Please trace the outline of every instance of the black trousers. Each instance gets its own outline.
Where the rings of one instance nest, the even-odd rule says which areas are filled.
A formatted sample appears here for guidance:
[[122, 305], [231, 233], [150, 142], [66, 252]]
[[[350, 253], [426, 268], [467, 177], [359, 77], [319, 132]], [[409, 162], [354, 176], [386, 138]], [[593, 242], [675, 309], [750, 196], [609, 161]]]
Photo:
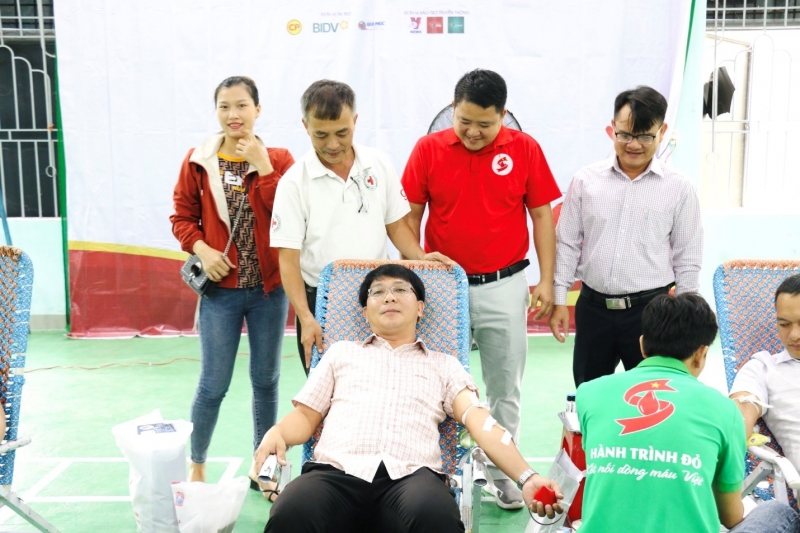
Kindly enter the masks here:
[[[306, 365], [305, 360], [305, 352], [301, 340], [302, 331], [299, 319], [297, 316], [295, 321], [296, 325], [297, 339], [296, 338], [301, 364], [307, 377], [310, 370]], [[318, 288], [305, 285], [307, 299], [308, 305], [312, 315], [315, 315], [315, 308], [317, 289]]]
[[423, 467], [412, 474], [394, 481], [390, 478], [382, 462], [372, 483], [347, 474], [331, 466], [307, 462], [303, 467], [301, 475], [289, 483], [273, 505], [264, 533], [379, 532], [429, 532], [434, 533], [465, 532], [456, 502], [444, 480], [444, 476]]
[[576, 388], [583, 382], [614, 373], [617, 366], [621, 360], [625, 369], [629, 370], [637, 366], [643, 359], [640, 348], [639, 339], [642, 333], [641, 318], [645, 305], [640, 305], [622, 310], [611, 310], [606, 308], [604, 304], [593, 301], [582, 295], [577, 300], [575, 311], [576, 330], [573, 359], [573, 375]]

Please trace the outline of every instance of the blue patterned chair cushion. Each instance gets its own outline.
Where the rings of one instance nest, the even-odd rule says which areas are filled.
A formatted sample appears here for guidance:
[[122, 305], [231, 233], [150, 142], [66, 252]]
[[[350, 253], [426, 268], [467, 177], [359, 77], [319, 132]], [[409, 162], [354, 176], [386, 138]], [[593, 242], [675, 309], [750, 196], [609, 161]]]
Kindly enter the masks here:
[[[29, 327], [29, 319], [33, 279], [33, 268], [29, 257], [18, 248], [0, 245], [0, 401], [4, 409], [7, 422], [7, 430], [3, 440], [16, 440], [18, 431], [21, 393], [25, 379], [21, 372], [24, 367]], [[15, 451], [0, 456], [0, 485], [11, 485], [13, 480]]]

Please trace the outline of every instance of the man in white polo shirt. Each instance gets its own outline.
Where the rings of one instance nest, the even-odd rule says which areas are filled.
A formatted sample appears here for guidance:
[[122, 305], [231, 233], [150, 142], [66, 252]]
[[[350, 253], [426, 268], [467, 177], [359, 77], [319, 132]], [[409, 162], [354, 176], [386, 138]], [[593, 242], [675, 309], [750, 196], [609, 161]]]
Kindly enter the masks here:
[[745, 430], [748, 436], [759, 417], [762, 417], [782, 447], [785, 455], [796, 468], [800, 469], [800, 273], [786, 278], [776, 290], [775, 299], [778, 333], [785, 350], [775, 355], [764, 352], [757, 353], [738, 371], [729, 397], [736, 399], [745, 420]]
[[314, 316], [318, 277], [324, 266], [337, 259], [388, 259], [386, 236], [406, 258], [438, 260], [451, 264], [448, 258], [436, 252], [425, 254], [403, 217], [410, 209], [398, 177], [388, 157], [380, 151], [352, 143], [357, 116], [354, 91], [345, 83], [327, 80], [312, 83], [301, 98], [302, 122], [311, 140], [312, 148], [285, 173], [278, 185], [274, 202], [270, 246], [279, 249], [279, 265], [284, 289], [296, 313], [298, 348], [301, 361], [307, 375], [313, 344], [322, 352], [322, 331]]

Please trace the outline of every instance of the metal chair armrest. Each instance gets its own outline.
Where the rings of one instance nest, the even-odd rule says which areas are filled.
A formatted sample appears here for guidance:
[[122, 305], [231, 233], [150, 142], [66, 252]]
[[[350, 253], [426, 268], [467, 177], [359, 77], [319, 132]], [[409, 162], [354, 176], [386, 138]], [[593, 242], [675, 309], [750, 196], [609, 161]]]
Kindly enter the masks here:
[[761, 460], [769, 465], [764, 467], [762, 471], [778, 471], [783, 477], [787, 486], [794, 490], [800, 490], [800, 475], [790, 461], [773, 450], [764, 446], [749, 446], [748, 451]]
[[8, 453], [19, 448], [27, 445], [31, 443], [31, 438], [27, 437], [23, 437], [15, 440], [9, 440], [4, 443], [0, 444], [0, 454]]

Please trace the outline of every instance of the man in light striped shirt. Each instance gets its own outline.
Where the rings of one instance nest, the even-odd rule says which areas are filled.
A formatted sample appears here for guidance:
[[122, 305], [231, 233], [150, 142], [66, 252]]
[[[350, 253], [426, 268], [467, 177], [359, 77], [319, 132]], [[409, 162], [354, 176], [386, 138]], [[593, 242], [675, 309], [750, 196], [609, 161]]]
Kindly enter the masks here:
[[[361, 342], [337, 342], [328, 349], [300, 392], [292, 399], [295, 409], [267, 432], [255, 456], [257, 470], [271, 453], [284, 466], [286, 447], [307, 442], [324, 417], [325, 425], [311, 460], [303, 465], [302, 474], [290, 483], [272, 507], [265, 532], [362, 531], [464, 532], [458, 509], [442, 471], [438, 426], [448, 414], [463, 423], [481, 448], [502, 471], [516, 481], [531, 512], [552, 518], [564, 510], [556, 500], [563, 498], [558, 484], [541, 476], [528, 466], [506, 429], [500, 426], [476, 397], [474, 381], [454, 356], [429, 350], [416, 335], [416, 326], [425, 306], [425, 287], [417, 274], [398, 264], [385, 264], [369, 273], [359, 289], [359, 302], [374, 334]], [[556, 503], [545, 505], [537, 495], [542, 486], [552, 490]]]
[[641, 333], [641, 314], [645, 304], [674, 285], [677, 293], [696, 292], [699, 287], [699, 272], [702, 260], [703, 232], [698, 199], [695, 189], [685, 176], [663, 164], [654, 156], [667, 128], [665, 120], [667, 102], [662, 95], [650, 87], [641, 86], [621, 93], [615, 99], [613, 123], [615, 156], [585, 167], [574, 176], [564, 200], [557, 228], [557, 252], [554, 288], [555, 307], [548, 322], [557, 341], [564, 342], [569, 326], [567, 291], [577, 278], [583, 283], [575, 308], [576, 333], [573, 362], [574, 385], [613, 373], [620, 360], [627, 371], [642, 362], [639, 344]]

